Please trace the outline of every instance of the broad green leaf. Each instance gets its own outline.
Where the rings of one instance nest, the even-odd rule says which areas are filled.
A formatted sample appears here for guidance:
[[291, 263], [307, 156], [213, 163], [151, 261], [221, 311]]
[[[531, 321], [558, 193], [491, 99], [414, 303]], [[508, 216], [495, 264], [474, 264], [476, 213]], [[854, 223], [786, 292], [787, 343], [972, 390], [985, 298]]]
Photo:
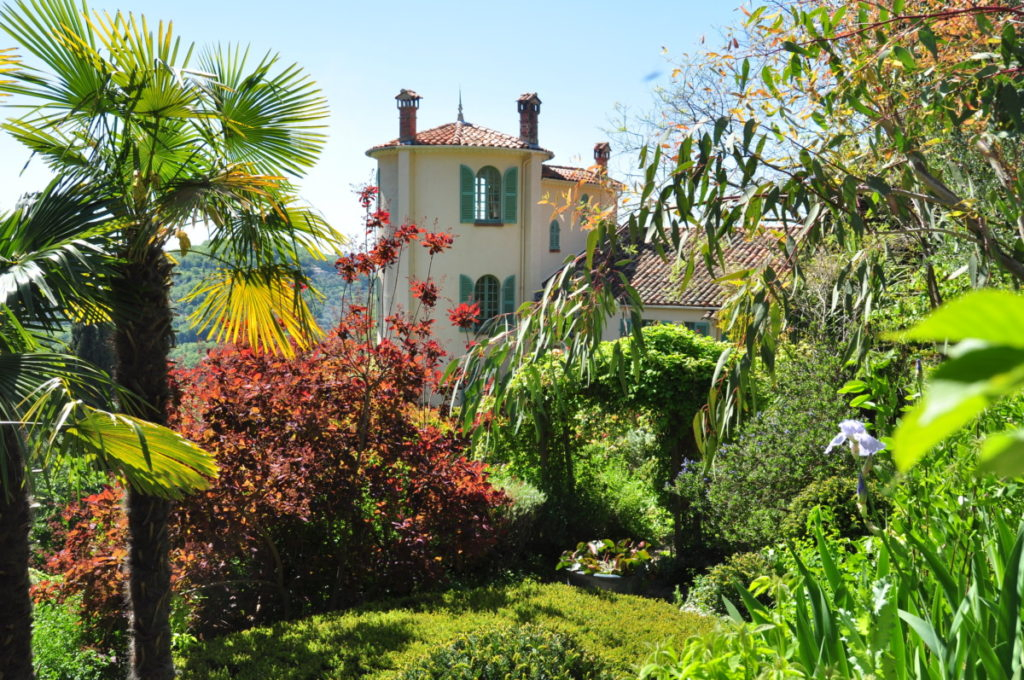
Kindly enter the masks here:
[[903, 47], [898, 45], [893, 48], [893, 54], [895, 58], [899, 60], [905, 69], [910, 70], [914, 70], [917, 66], [916, 61], [910, 51]]
[[905, 331], [889, 335], [890, 339], [901, 341], [958, 341], [970, 338], [981, 340], [993, 345], [1004, 345], [1009, 347], [1024, 348], [1024, 296], [1001, 290], [983, 289], [966, 294], [944, 305], [915, 326]]
[[899, 610], [899, 616], [912, 627], [922, 640], [932, 651], [935, 655], [941, 659], [946, 657], [946, 648], [931, 624], [923, 619], [903, 610]]
[[906, 470], [913, 465], [933, 447], [961, 427], [967, 424], [1000, 397], [1024, 387], [1024, 350], [1008, 347], [986, 347], [982, 346], [950, 359], [937, 369], [924, 396], [902, 420], [893, 436], [894, 459], [900, 469]]
[[936, 37], [933, 31], [927, 26], [922, 26], [918, 31], [918, 37], [920, 41], [929, 51], [933, 57], [938, 57], [938, 51]]
[[838, 390], [838, 394], [859, 393], [867, 389], [867, 384], [861, 380], [850, 380], [845, 383], [843, 387]]
[[1018, 430], [1011, 432], [1002, 432], [991, 435], [984, 442], [979, 453], [977, 469], [978, 473], [991, 473], [1005, 477], [1014, 477], [1024, 474], [1024, 430]]

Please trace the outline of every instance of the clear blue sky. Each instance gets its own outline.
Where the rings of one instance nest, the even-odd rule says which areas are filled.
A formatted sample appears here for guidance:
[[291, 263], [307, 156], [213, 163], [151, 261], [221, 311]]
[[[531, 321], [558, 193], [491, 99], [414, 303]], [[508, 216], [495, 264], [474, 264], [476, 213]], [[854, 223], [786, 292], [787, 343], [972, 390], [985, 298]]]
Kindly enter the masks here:
[[[717, 28], [740, 20], [739, 0], [634, 0], [630, 2], [559, 0], [428, 2], [382, 0], [361, 3], [264, 0], [179, 0], [173, 4], [154, 0], [90, 0], [91, 8], [141, 13], [150, 21], [172, 19], [177, 36], [200, 45], [221, 42], [249, 44], [256, 57], [269, 49], [280, 53], [284, 61], [301, 63], [324, 90], [332, 109], [327, 129], [329, 139], [320, 163], [301, 183], [302, 195], [341, 229], [354, 232], [360, 214], [349, 188], [370, 179], [375, 164], [363, 154], [367, 148], [397, 137], [398, 118], [393, 97], [404, 87], [422, 94], [419, 130], [454, 121], [461, 86], [466, 121], [518, 135], [517, 96], [535, 90], [543, 101], [539, 126], [540, 145], [555, 152], [554, 164], [590, 165], [593, 143], [605, 139], [616, 102], [637, 110], [650, 107], [652, 87], [666, 83], [670, 69], [665, 57], [695, 50], [703, 34], [717, 47]], [[28, 155], [7, 137], [0, 138], [0, 210], [10, 207], [18, 194], [41, 187], [47, 175], [34, 167], [20, 174]], [[613, 151], [612, 172], [633, 166], [636, 160]], [[0, 34], [0, 47], [14, 46], [6, 34]]]

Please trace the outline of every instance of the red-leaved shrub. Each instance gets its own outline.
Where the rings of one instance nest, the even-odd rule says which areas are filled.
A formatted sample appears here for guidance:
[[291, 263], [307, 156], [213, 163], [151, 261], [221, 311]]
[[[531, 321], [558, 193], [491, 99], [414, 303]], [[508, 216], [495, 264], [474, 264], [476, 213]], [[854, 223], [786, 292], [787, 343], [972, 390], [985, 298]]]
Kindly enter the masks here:
[[487, 482], [483, 464], [462, 458], [462, 440], [431, 425], [416, 422], [422, 411], [413, 407], [406, 381], [417, 373], [414, 360], [395, 345], [377, 348], [376, 361], [397, 363], [389, 380], [379, 380], [367, 402], [365, 376], [355, 378], [348, 366], [369, 351], [355, 340], [332, 337], [310, 353], [290, 361], [242, 349], [217, 350], [199, 367], [178, 377], [181, 402], [177, 427], [184, 435], [216, 454], [222, 473], [212, 489], [179, 504], [177, 529], [184, 552], [194, 557], [185, 574], [191, 586], [201, 587], [218, 612], [269, 610], [280, 616], [341, 606], [371, 594], [398, 593], [479, 566], [496, 539], [493, 514], [505, 497]]
[[61, 513], [60, 519], [53, 521], [54, 540], [61, 548], [47, 557], [43, 566], [46, 574], [58, 574], [60, 578], [40, 580], [31, 588], [34, 601], [49, 601], [65, 604], [71, 595], [81, 594], [79, 613], [88, 623], [91, 642], [108, 645], [120, 634], [127, 630], [127, 620], [124, 610], [124, 588], [121, 568], [126, 552], [127, 519], [122, 507], [123, 491], [115, 487], [105, 487], [102, 491], [68, 504]]
[[[177, 411], [172, 426], [216, 456], [221, 474], [210, 489], [179, 502], [173, 527], [178, 590], [201, 604], [200, 618], [206, 631], [340, 607], [371, 596], [401, 593], [482, 567], [498, 537], [497, 510], [508, 501], [502, 492], [489, 484], [484, 464], [463, 457], [464, 441], [426, 404], [426, 397], [437, 384], [443, 351], [431, 335], [431, 313], [439, 298], [433, 281], [410, 281], [418, 308], [373, 314], [382, 273], [409, 247], [422, 246], [430, 258], [452, 244], [451, 235], [429, 233], [411, 223], [392, 229], [387, 211], [372, 208], [376, 190], [361, 192], [368, 234], [366, 250], [340, 258], [335, 266], [348, 281], [365, 281], [369, 290], [363, 304], [351, 304], [341, 322], [318, 347], [289, 359], [242, 347], [216, 349], [196, 368], [174, 374]], [[72, 530], [51, 569], [66, 576], [59, 589], [82, 585], [75, 572], [94, 570], [112, 599], [124, 543], [100, 525], [87, 520]], [[98, 496], [83, 502], [98, 513]]]

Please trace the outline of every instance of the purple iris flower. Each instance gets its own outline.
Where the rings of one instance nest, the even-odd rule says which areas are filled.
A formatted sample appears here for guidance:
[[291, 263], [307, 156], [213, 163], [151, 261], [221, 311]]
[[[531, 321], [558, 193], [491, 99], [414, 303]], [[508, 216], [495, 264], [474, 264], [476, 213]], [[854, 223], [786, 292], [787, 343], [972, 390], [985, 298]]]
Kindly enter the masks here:
[[884, 449], [886, 445], [868, 434], [864, 426], [861, 422], [853, 420], [846, 420], [839, 423], [840, 431], [825, 450], [826, 455], [835, 447], [849, 441], [852, 450], [862, 457], [869, 457]]

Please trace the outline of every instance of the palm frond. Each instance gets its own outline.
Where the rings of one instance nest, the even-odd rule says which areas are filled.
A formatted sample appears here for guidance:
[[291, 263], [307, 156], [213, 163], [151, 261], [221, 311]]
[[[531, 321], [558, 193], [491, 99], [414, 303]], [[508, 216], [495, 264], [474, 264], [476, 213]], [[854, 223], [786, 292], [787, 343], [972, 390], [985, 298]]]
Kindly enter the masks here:
[[200, 68], [216, 77], [209, 85], [209, 103], [220, 127], [212, 132], [220, 135], [231, 162], [252, 164], [261, 174], [273, 174], [283, 171], [299, 176], [315, 164], [326, 140], [323, 130], [328, 113], [327, 102], [321, 91], [305, 71], [295, 64], [280, 68], [278, 55], [267, 53], [251, 71], [247, 66], [248, 50], [230, 46], [207, 51], [199, 59]]
[[69, 168], [86, 169], [90, 168], [90, 158], [82, 147], [80, 139], [66, 136], [62, 130], [53, 127], [48, 118], [35, 118], [30, 120], [11, 119], [3, 123], [0, 127], [33, 152], [41, 157], [45, 163], [55, 170], [63, 171]]
[[77, 357], [55, 353], [34, 352], [19, 354], [0, 354], [0, 421], [6, 425], [17, 424], [37, 446], [29, 449], [42, 456], [41, 464], [47, 465], [56, 457], [80, 457], [104, 470], [121, 475], [127, 483], [146, 493], [171, 498], [208, 487], [208, 478], [216, 476], [216, 466], [211, 455], [167, 428], [134, 418], [94, 408], [90, 403], [111, 403], [115, 394], [122, 403], [135, 398], [115, 384], [107, 374]]
[[45, 425], [50, 422], [61, 407], [55, 405], [71, 399], [77, 399], [98, 403], [110, 401], [115, 389], [111, 380], [103, 371], [72, 355], [41, 351], [31, 351], [20, 353], [0, 353], [0, 414], [5, 420], [25, 423], [34, 422]]
[[158, 201], [157, 209], [163, 223], [170, 225], [181, 225], [193, 221], [208, 221], [218, 225], [230, 223], [234, 215], [244, 213], [257, 215], [272, 210], [281, 181], [281, 177], [252, 174], [247, 166], [231, 165], [226, 167], [213, 169], [209, 172], [172, 181], [164, 186]]
[[244, 343], [251, 347], [293, 357], [296, 346], [301, 349], [309, 347], [323, 334], [301, 292], [307, 284], [306, 279], [299, 271], [282, 266], [270, 266], [262, 268], [219, 269], [186, 297], [186, 301], [199, 300], [200, 304], [189, 320], [201, 332], [215, 342]]
[[248, 212], [235, 214], [232, 219], [214, 224], [208, 242], [211, 253], [225, 260], [239, 264], [243, 263], [258, 268], [271, 264], [288, 264], [297, 268], [299, 259], [305, 252], [320, 260], [337, 255], [347, 238], [327, 222], [319, 213], [286, 197], [283, 201], [275, 203], [269, 212], [258, 214]]
[[217, 476], [217, 468], [212, 456], [199, 447], [168, 428], [125, 415], [111, 413], [89, 407], [79, 402], [73, 408], [82, 414], [65, 429], [64, 434], [69, 443], [79, 445], [81, 454], [93, 460], [102, 468], [122, 476], [127, 484], [146, 494], [173, 499], [188, 493], [209, 488], [210, 479]]
[[100, 285], [110, 259], [103, 241], [109, 227], [109, 216], [102, 201], [98, 200], [86, 186], [78, 183], [73, 178], [56, 180], [37, 196], [31, 196], [10, 214], [0, 217], [0, 304], [10, 308], [27, 325], [50, 322], [70, 311], [84, 321], [98, 321], [107, 317], [107, 310]]
[[112, 70], [97, 49], [91, 27], [82, 12], [72, 0], [20, 0], [12, 5], [6, 5], [0, 12], [0, 26], [31, 55], [50, 71], [50, 75], [43, 75], [42, 71], [26, 68], [15, 74], [15, 82], [4, 87], [8, 92], [25, 95], [42, 102], [44, 107], [60, 110], [64, 115], [97, 113], [102, 106]]
[[[14, 83], [6, 76], [15, 72], [20, 62], [13, 48], [0, 49], [0, 88]], [[7, 94], [1, 88], [0, 90], [0, 99]]]

